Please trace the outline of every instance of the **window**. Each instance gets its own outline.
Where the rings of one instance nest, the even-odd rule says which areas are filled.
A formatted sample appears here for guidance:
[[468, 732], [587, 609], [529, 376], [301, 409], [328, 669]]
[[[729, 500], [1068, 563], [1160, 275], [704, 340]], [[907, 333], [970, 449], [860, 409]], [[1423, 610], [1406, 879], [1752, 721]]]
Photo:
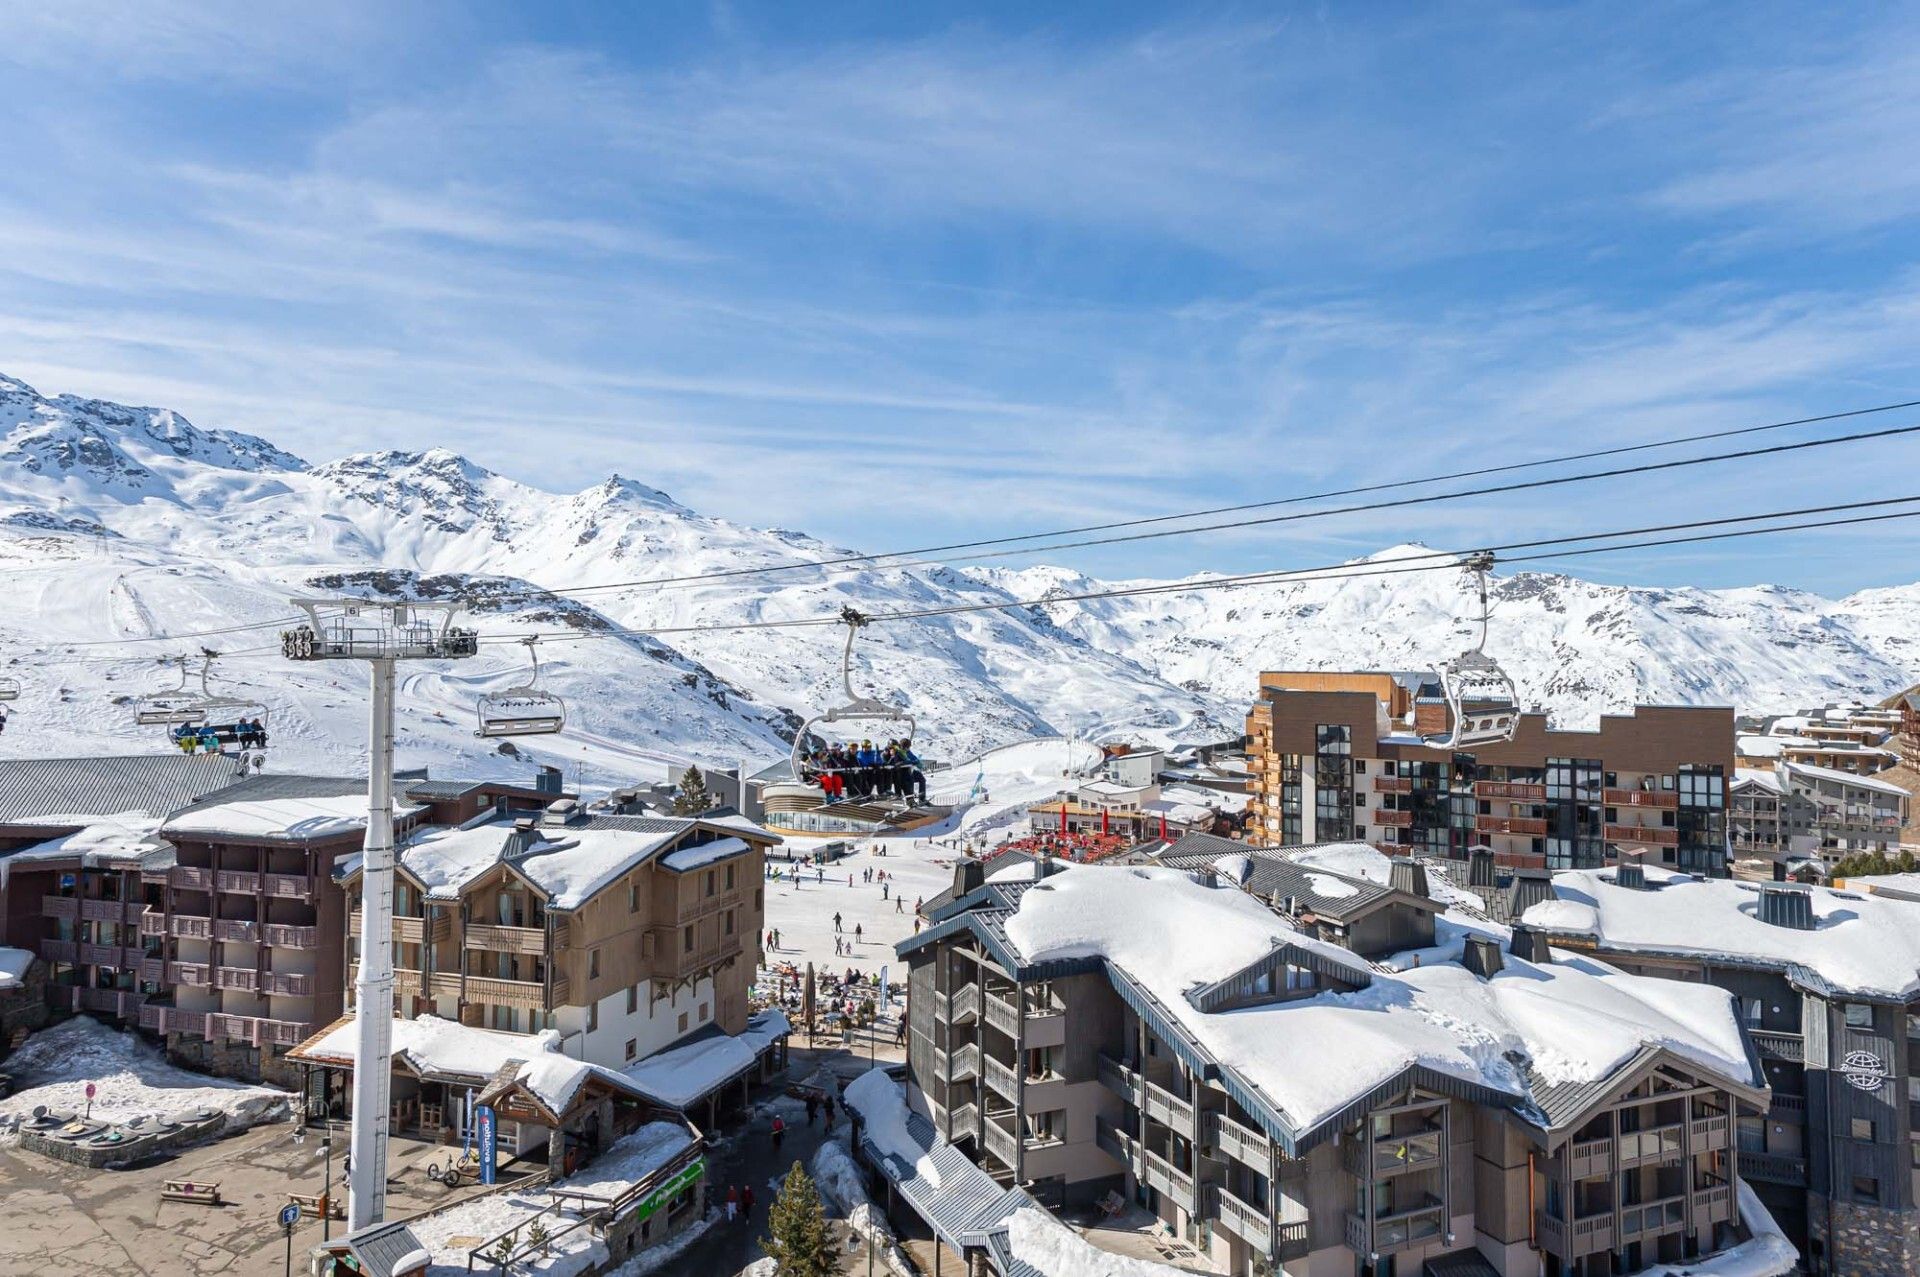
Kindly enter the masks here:
[[598, 1028], [598, 1002], [590, 1002], [588, 1006], [587, 1025], [587, 1033], [595, 1032]]
[[699, 1019], [701, 1023], [705, 1023], [709, 1018], [709, 1004], [703, 1003], [698, 1006]]
[[629, 882], [627, 889], [628, 907], [630, 913], [638, 912], [639, 895], [636, 883]]
[[1877, 1204], [1880, 1200], [1879, 1182], [1877, 1178], [1865, 1176], [1854, 1176], [1852, 1180], [1852, 1190], [1855, 1201]]
[[716, 894], [716, 886], [717, 876], [714, 871], [709, 870], [705, 876], [705, 895], [710, 898]]
[[625, 1043], [624, 1051], [626, 1060], [631, 1061], [635, 1059], [637, 1055], [637, 1041], [634, 1039], [628, 1039]]
[[735, 932], [735, 910], [727, 910], [724, 916], [724, 933], [732, 936]]
[[725, 868], [725, 881], [726, 889], [730, 891], [736, 887], [736, 865], [729, 863]]
[[1354, 772], [1357, 775], [1363, 775], [1367, 774], [1367, 762], [1363, 759], [1356, 759], [1353, 764]]
[[629, 1015], [636, 1014], [638, 1007], [639, 986], [635, 984], [627, 989], [626, 1000], [626, 1010]]
[[758, 912], [764, 910], [763, 889], [756, 889], [754, 901], [754, 909]]
[[600, 973], [600, 951], [596, 948], [589, 951], [589, 978], [597, 978]]
[[690, 924], [683, 927], [683, 952], [688, 953], [693, 952], [695, 945], [695, 927]]
[[1854, 1028], [1872, 1029], [1874, 1024], [1873, 1008], [1870, 1004], [1851, 1003], [1844, 1006], [1844, 1021], [1847, 1027]]
[[1870, 1142], [1875, 1139], [1875, 1124], [1871, 1119], [1855, 1117], [1849, 1120], [1849, 1135], [1851, 1139]]
[[688, 1014], [682, 1011], [678, 1016], [677, 1021], [677, 1031], [682, 1034], [686, 1033], [688, 1026]]

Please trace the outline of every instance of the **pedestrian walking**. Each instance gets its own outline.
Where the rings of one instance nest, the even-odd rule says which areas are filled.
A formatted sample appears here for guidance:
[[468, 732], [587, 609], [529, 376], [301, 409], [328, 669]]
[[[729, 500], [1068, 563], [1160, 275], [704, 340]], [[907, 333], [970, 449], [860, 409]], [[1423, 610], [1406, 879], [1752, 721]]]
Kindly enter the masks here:
[[833, 916], [833, 920], [836, 933], [839, 933], [842, 929], [842, 913], [836, 912]]
[[784, 1121], [777, 1116], [772, 1120], [771, 1139], [773, 1152], [777, 1156], [781, 1149], [785, 1132]]
[[896, 906], [896, 913], [904, 913], [904, 897], [893, 899]]
[[890, 886], [883, 881], [881, 885], [882, 887], [882, 895], [883, 901], [889, 898]]
[[819, 1102], [817, 1097], [810, 1095], [805, 1098], [805, 1107], [808, 1126], [811, 1127], [814, 1123], [818, 1114]]
[[895, 1041], [895, 1046], [904, 1046], [906, 1033], [906, 1023], [903, 1018], [896, 1026]]
[[855, 943], [861, 942], [863, 934], [862, 924], [856, 923], [854, 930]]
[[726, 1218], [730, 1224], [736, 1219], [740, 1202], [740, 1192], [738, 1187], [730, 1185], [725, 1200], [725, 1206]]
[[743, 1187], [741, 1199], [743, 1218], [751, 1219], [755, 1198], [753, 1187], [750, 1183]]

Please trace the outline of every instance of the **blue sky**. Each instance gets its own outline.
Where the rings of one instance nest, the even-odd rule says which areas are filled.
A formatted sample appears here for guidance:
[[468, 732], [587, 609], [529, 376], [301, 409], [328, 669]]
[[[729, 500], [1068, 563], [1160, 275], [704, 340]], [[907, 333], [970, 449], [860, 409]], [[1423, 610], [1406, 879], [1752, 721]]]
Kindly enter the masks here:
[[[198, 422], [257, 431], [316, 460], [363, 448], [448, 446], [528, 483], [576, 489], [618, 470], [705, 511], [880, 548], [1244, 501], [1920, 396], [1920, 165], [1920, 29], [1911, 10], [1879, 5], [1423, 6], [287, 5], [67, 3], [0, 7], [0, 368], [42, 388], [176, 407]], [[1919, 489], [1920, 446], [1900, 441], [1578, 489], [1086, 553], [1069, 562], [1111, 576], [1316, 564], [1408, 539], [1458, 546]], [[1601, 580], [1727, 584], [1774, 581], [1834, 592], [1916, 578], [1915, 533], [1897, 526], [1566, 565]]]

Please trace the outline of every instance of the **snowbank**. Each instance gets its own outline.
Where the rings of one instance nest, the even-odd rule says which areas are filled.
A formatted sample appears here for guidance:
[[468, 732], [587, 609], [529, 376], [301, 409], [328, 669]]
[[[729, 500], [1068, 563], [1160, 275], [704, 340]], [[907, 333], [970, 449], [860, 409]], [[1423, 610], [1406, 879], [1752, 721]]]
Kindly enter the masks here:
[[1743, 1180], [1737, 1183], [1741, 1218], [1753, 1234], [1749, 1241], [1698, 1260], [1673, 1265], [1659, 1264], [1644, 1270], [1640, 1277], [1779, 1277], [1795, 1269], [1799, 1261], [1798, 1251], [1784, 1236], [1770, 1214], [1747, 1183]]
[[1013, 1212], [1007, 1223], [1011, 1252], [1046, 1277], [1182, 1277], [1186, 1270], [1100, 1250], [1039, 1206], [1030, 1205]]
[[0, 1117], [9, 1121], [29, 1116], [37, 1106], [79, 1114], [87, 1111], [86, 1085], [96, 1087], [91, 1110], [94, 1119], [121, 1123], [142, 1116], [168, 1117], [204, 1109], [225, 1115], [228, 1132], [287, 1117], [290, 1096], [272, 1088], [191, 1073], [168, 1062], [160, 1052], [135, 1034], [112, 1029], [81, 1016], [35, 1034], [7, 1060], [7, 1069], [16, 1079], [16, 1093], [0, 1102]]
[[864, 1136], [883, 1152], [915, 1165], [920, 1176], [935, 1189], [940, 1187], [939, 1172], [927, 1153], [912, 1137], [907, 1128], [907, 1110], [902, 1089], [888, 1074], [884, 1067], [875, 1067], [848, 1085], [844, 1093], [845, 1101], [860, 1114], [865, 1124]]
[[843, 1141], [833, 1139], [822, 1142], [810, 1163], [810, 1173], [822, 1191], [837, 1207], [855, 1233], [870, 1243], [888, 1270], [900, 1277], [915, 1277], [916, 1271], [898, 1247], [896, 1238], [867, 1193], [862, 1176]]

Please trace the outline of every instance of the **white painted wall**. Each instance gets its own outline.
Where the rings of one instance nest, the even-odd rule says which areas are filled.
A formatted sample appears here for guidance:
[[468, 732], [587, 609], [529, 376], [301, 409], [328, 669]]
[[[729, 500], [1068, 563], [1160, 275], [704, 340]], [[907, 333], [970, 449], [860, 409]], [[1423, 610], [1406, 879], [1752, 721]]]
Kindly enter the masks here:
[[[568, 1052], [589, 1062], [620, 1070], [629, 1064], [624, 1045], [630, 1038], [636, 1042], [636, 1060], [646, 1058], [703, 1028], [717, 1015], [717, 999], [712, 980], [703, 980], [691, 989], [679, 988], [671, 997], [650, 999], [650, 982], [640, 984], [634, 1013], [628, 1014], [625, 989], [599, 1001], [597, 1027], [589, 1032], [586, 1007], [568, 1006], [556, 1012], [555, 1027], [568, 1038]], [[680, 1015], [686, 1014], [686, 1027], [683, 1032], [679, 1026]]]

